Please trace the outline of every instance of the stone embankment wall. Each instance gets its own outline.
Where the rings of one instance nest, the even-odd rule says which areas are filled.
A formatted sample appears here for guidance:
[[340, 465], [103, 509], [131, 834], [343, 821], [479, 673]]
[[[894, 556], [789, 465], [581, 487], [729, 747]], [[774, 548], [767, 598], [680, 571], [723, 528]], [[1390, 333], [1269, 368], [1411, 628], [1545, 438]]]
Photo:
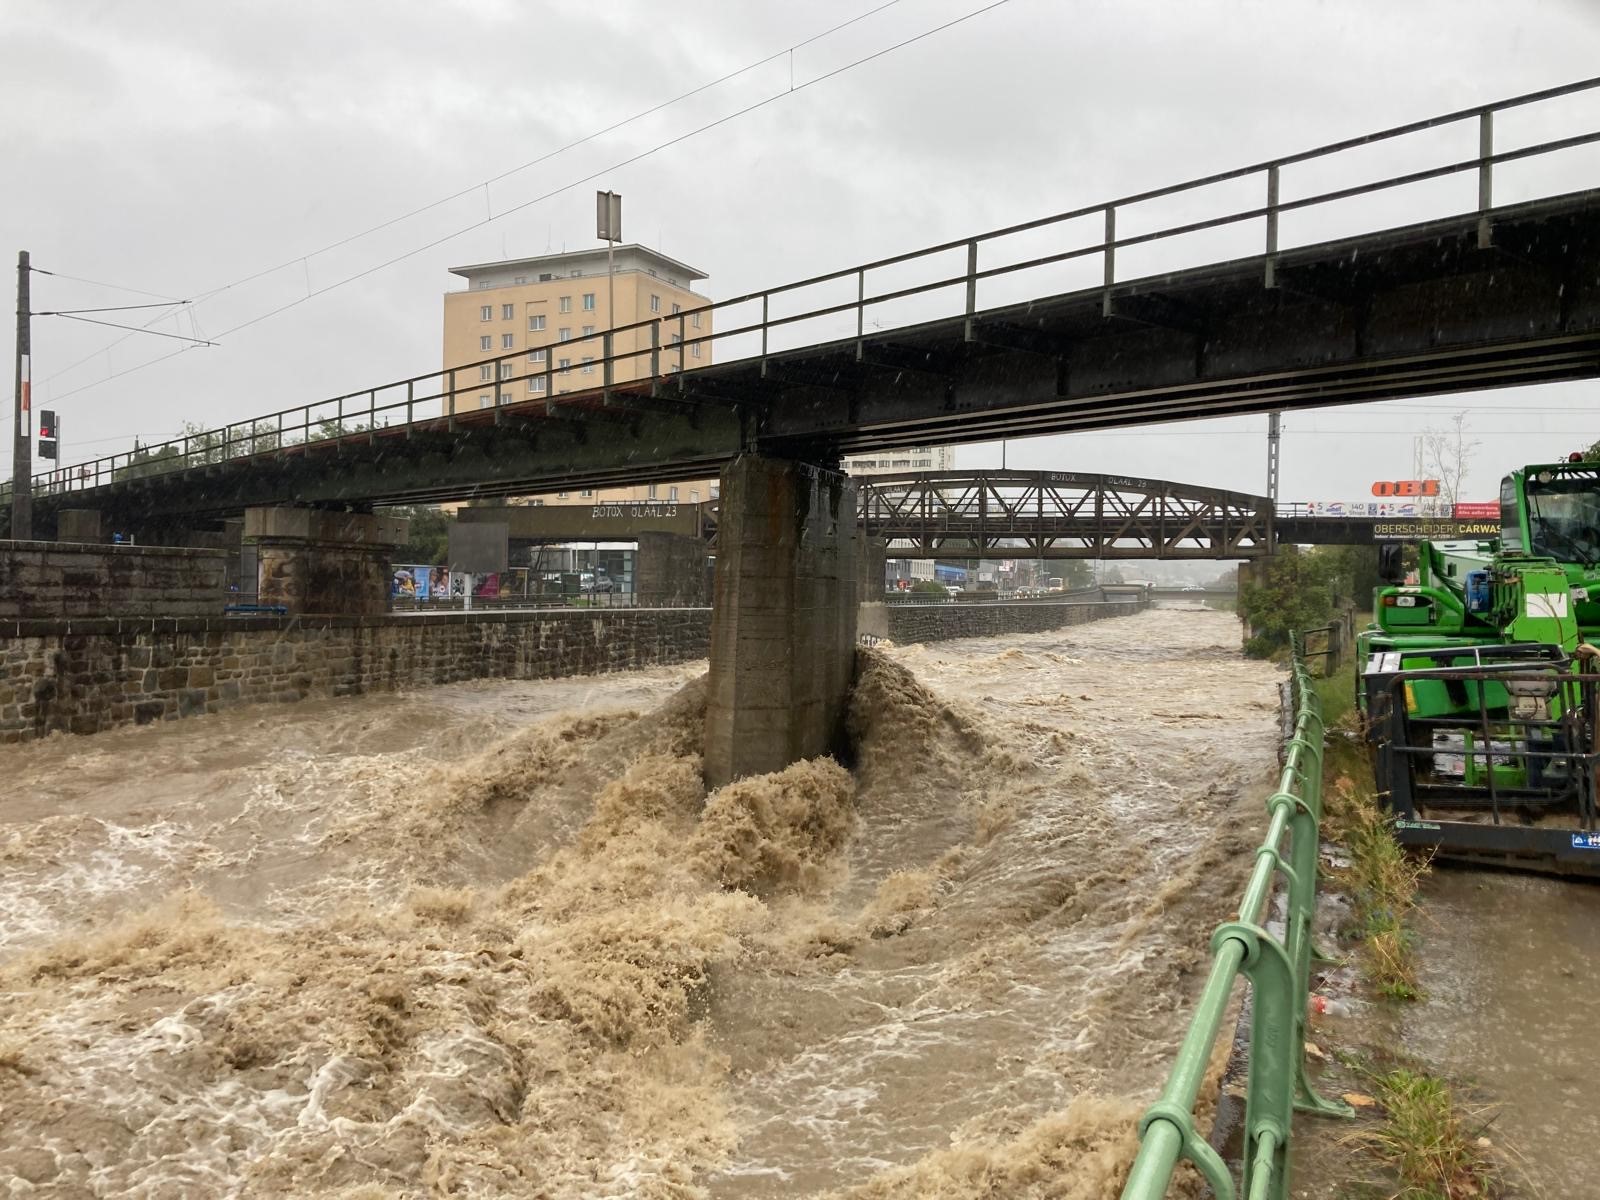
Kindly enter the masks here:
[[1043, 632], [1081, 623], [1143, 611], [1149, 604], [1145, 601], [1131, 598], [1124, 602], [1058, 603], [1038, 602], [964, 604], [897, 604], [883, 607], [889, 640], [900, 645], [965, 637], [990, 637], [1002, 635]]
[[223, 608], [225, 556], [219, 549], [123, 545], [95, 545], [58, 542], [0, 541], [0, 618], [50, 619], [89, 616], [113, 611], [154, 616], [183, 616], [218, 613]]
[[482, 678], [543, 678], [637, 668], [704, 658], [708, 652], [711, 613], [707, 608], [461, 613], [374, 617], [9, 620], [0, 624], [0, 741], [24, 741], [58, 730], [86, 734], [121, 725], [214, 712], [243, 703], [296, 701], [307, 697], [352, 695]]

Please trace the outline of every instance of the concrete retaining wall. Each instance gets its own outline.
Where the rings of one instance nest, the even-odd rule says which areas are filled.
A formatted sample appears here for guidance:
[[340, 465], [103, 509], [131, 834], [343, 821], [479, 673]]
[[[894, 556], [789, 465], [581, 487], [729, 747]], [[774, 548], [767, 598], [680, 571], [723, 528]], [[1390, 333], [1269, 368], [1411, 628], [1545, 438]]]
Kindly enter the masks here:
[[217, 549], [0, 540], [0, 618], [48, 619], [117, 614], [180, 616], [220, 613], [224, 603], [225, 554]]
[[24, 620], [0, 622], [0, 741], [25, 741], [58, 730], [83, 734], [123, 725], [215, 712], [240, 704], [378, 692], [479, 678], [544, 678], [627, 669], [692, 660], [708, 655], [711, 613], [706, 607], [685, 609], [461, 613], [377, 617]]
[[991, 637], [1000, 635], [1043, 632], [1067, 626], [1141, 611], [1148, 606], [1147, 602], [1132, 600], [1126, 602], [1084, 603], [1057, 603], [1035, 602], [967, 604], [895, 605], [885, 606], [888, 638], [898, 645], [945, 640], [964, 637]]

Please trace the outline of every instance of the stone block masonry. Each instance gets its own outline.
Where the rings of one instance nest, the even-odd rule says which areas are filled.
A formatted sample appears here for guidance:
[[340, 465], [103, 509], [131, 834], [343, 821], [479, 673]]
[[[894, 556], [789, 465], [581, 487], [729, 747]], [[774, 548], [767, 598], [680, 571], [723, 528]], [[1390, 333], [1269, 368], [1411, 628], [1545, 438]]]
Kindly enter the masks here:
[[0, 619], [46, 619], [103, 616], [110, 613], [150, 616], [184, 616], [220, 613], [224, 603], [225, 554], [220, 550], [180, 547], [78, 544], [62, 542], [0, 541]]
[[459, 613], [377, 617], [22, 620], [0, 622], [0, 742], [25, 741], [57, 731], [87, 734], [114, 727], [217, 712], [240, 704], [296, 701], [310, 697], [355, 695], [484, 678], [534, 679], [622, 670], [696, 660], [708, 654], [711, 614], [707, 608]]
[[1049, 602], [1031, 603], [914, 604], [885, 606], [888, 636], [897, 646], [968, 637], [990, 637], [1012, 634], [1045, 632], [1077, 624], [1143, 611], [1148, 605], [1147, 601], [1130, 599], [1124, 602], [1056, 603]]

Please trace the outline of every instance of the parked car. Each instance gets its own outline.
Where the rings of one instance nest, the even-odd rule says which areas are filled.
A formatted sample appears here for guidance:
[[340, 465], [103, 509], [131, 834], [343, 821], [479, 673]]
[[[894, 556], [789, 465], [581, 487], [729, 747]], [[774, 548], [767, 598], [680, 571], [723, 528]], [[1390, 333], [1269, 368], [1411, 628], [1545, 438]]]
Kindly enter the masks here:
[[583, 572], [580, 577], [580, 590], [585, 593], [613, 593], [616, 589], [614, 581], [606, 574]]

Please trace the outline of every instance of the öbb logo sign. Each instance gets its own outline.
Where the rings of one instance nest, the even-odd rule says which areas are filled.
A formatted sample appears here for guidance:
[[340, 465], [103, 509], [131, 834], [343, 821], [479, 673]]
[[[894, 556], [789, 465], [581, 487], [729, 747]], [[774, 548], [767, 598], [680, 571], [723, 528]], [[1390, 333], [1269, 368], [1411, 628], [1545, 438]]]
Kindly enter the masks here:
[[1371, 491], [1374, 496], [1385, 497], [1430, 497], [1439, 495], [1439, 480], [1435, 479], [1418, 480], [1376, 481], [1371, 486]]

